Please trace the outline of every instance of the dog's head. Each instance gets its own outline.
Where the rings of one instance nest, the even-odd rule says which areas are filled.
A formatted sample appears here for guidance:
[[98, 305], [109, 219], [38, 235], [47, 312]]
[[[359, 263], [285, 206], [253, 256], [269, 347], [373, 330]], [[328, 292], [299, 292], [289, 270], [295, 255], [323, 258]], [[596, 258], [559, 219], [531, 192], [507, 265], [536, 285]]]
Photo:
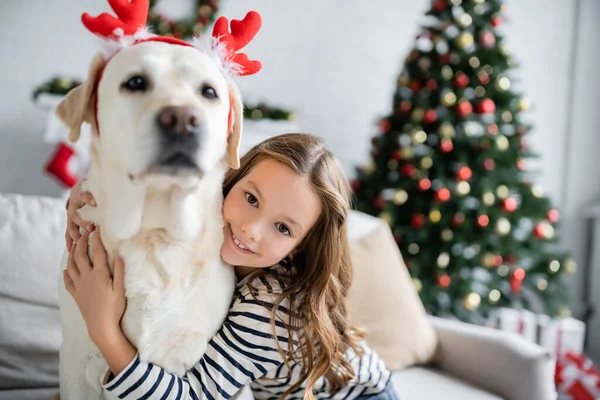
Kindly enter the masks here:
[[[231, 168], [239, 168], [239, 146], [242, 128], [242, 101], [233, 77], [248, 64], [250, 73], [257, 72], [256, 63], [235, 52], [249, 41], [258, 29], [260, 18], [256, 13], [249, 13], [243, 21], [231, 21], [232, 34], [227, 33], [227, 20], [217, 20], [210, 43], [193, 45], [175, 39], [152, 36], [134, 40], [111, 54], [98, 54], [91, 63], [87, 80], [80, 86], [70, 91], [57, 108], [58, 115], [70, 129], [70, 141], [77, 141], [81, 124], [85, 122], [92, 124], [93, 139], [100, 156], [121, 168], [132, 179], [148, 183], [167, 181], [187, 186], [196, 182], [206, 173], [211, 171], [224, 157]], [[245, 43], [236, 43], [235, 30], [243, 33], [243, 23], [250, 18], [254, 18], [253, 32], [246, 32]]]

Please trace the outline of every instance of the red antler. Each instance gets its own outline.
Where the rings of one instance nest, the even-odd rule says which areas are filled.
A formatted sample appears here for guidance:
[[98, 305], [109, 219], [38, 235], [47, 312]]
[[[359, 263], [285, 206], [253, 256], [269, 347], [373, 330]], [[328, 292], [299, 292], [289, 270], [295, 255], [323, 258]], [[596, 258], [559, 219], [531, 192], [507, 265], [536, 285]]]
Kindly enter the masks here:
[[108, 0], [109, 4], [116, 14], [118, 19], [107, 13], [102, 13], [97, 17], [93, 17], [86, 13], [82, 14], [82, 21], [88, 30], [104, 38], [116, 38], [121, 35], [115, 33], [116, 28], [122, 30], [122, 35], [134, 35], [138, 29], [146, 25], [149, 8], [149, 0]]
[[250, 11], [246, 15], [243, 20], [231, 20], [231, 33], [229, 33], [228, 20], [222, 16], [216, 21], [213, 30], [213, 37], [217, 38], [226, 45], [229, 54], [228, 58], [242, 67], [241, 75], [250, 75], [254, 74], [260, 70], [262, 65], [259, 61], [251, 60], [243, 53], [236, 53], [236, 51], [241, 49], [249, 43], [260, 29], [261, 25], [261, 15], [254, 11]]

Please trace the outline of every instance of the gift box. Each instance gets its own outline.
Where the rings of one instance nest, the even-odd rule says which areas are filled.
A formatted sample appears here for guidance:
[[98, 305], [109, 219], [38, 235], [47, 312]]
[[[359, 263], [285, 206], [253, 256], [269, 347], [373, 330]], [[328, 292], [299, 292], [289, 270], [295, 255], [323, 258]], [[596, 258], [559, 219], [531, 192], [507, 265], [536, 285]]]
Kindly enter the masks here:
[[538, 320], [536, 314], [527, 310], [507, 308], [496, 308], [491, 313], [488, 326], [505, 331], [516, 333], [524, 337], [533, 342], [537, 343], [538, 327]]
[[557, 390], [559, 400], [596, 400], [600, 399], [600, 370], [594, 366], [591, 360], [581, 353], [568, 352], [558, 358], [555, 375], [555, 379]]
[[555, 357], [559, 358], [568, 353], [581, 354], [584, 352], [585, 335], [586, 326], [584, 322], [571, 318], [552, 319], [544, 315], [538, 316], [538, 338], [537, 343], [552, 353]]

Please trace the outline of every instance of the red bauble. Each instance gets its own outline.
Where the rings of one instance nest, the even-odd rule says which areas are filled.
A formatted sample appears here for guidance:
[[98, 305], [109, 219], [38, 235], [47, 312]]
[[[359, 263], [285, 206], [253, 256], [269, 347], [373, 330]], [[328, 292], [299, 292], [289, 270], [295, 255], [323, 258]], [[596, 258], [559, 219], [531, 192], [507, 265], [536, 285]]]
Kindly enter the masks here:
[[437, 89], [438, 88], [438, 84], [436, 80], [432, 78], [433, 79], [429, 79], [427, 83], [427, 88], [431, 91], [433, 91]]
[[517, 208], [517, 202], [515, 198], [511, 197], [507, 197], [507, 198], [503, 200], [502, 205], [505, 211], [510, 212], [514, 212]]
[[438, 190], [435, 195], [435, 199], [439, 202], [445, 202], [449, 200], [451, 195], [449, 189], [445, 188], [442, 188]]
[[375, 200], [374, 204], [377, 209], [382, 209], [385, 205], [385, 200], [382, 196], [378, 196]]
[[519, 280], [514, 278], [514, 276], [511, 276], [510, 280], [510, 284], [512, 293], [516, 294], [521, 292], [522, 288], [522, 281]]
[[437, 121], [438, 117], [436, 110], [430, 109], [424, 113], [423, 119], [426, 124], [431, 124]]
[[414, 172], [416, 168], [415, 167], [413, 164], [405, 164], [402, 168], [402, 173], [404, 176], [411, 177]]
[[441, 141], [440, 147], [442, 151], [443, 152], [447, 153], [452, 151], [453, 147], [453, 143], [451, 139], [446, 138]]
[[435, 0], [432, 6], [434, 11], [439, 12], [440, 12], [446, 9], [447, 5], [448, 5], [446, 0]]
[[457, 179], [460, 181], [464, 181], [469, 180], [472, 176], [472, 172], [470, 168], [466, 166], [461, 166], [463, 167], [460, 167], [457, 173]]
[[480, 42], [483, 47], [490, 48], [494, 46], [496, 42], [496, 38], [494, 34], [490, 31], [487, 30], [480, 33]]
[[425, 178], [424, 178], [419, 181], [418, 186], [420, 190], [424, 191], [428, 190], [431, 186], [431, 182], [429, 179]]
[[497, 124], [495, 123], [493, 123], [488, 126], [488, 131], [490, 135], [495, 135], [497, 134], [499, 129]]
[[490, 99], [483, 99], [482, 101], [478, 103], [477, 110], [478, 114], [489, 114], [494, 113], [496, 108], [495, 105], [494, 101]]
[[452, 222], [452, 224], [456, 227], [457, 227], [461, 226], [465, 219], [465, 217], [464, 213], [460, 212], [457, 212], [454, 216]]
[[451, 277], [446, 274], [439, 276], [437, 280], [439, 286], [443, 288], [448, 288], [451, 283]]
[[559, 212], [555, 209], [549, 209], [547, 213], [547, 218], [550, 222], [554, 223], [558, 222], [559, 218]]
[[473, 111], [473, 108], [471, 103], [467, 100], [461, 100], [458, 105], [457, 107], [458, 115], [462, 117], [470, 115]]
[[360, 183], [356, 180], [352, 180], [350, 184], [351, 186], [352, 191], [355, 192], [360, 189]]
[[486, 85], [490, 82], [490, 78], [488, 74], [485, 72], [480, 72], [478, 76], [479, 81], [480, 79], [481, 84]]
[[477, 225], [482, 228], [486, 227], [489, 223], [489, 218], [487, 215], [483, 214], [477, 218]]
[[534, 228], [533, 233], [536, 238], [543, 238], [545, 237], [544, 232], [544, 226], [542, 222], [538, 222]]
[[379, 123], [379, 127], [381, 132], [388, 132], [391, 126], [391, 125], [388, 119], [381, 119]]
[[525, 277], [526, 274], [523, 268], [517, 268], [513, 273], [514, 280], [515, 279], [521, 281], [523, 281]]
[[416, 81], [411, 81], [408, 86], [414, 92], [418, 92], [421, 88], [422, 87], [420, 83]]
[[524, 159], [520, 159], [517, 163], [517, 167], [520, 171], [524, 171], [526, 167]]
[[486, 170], [490, 171], [494, 169], [495, 167], [495, 162], [493, 159], [489, 158], [488, 158], [484, 160], [483, 165]]
[[450, 54], [448, 53], [444, 53], [439, 56], [439, 63], [443, 65], [448, 64], [450, 60]]
[[402, 158], [402, 154], [400, 150], [397, 150], [392, 154], [392, 158], [397, 161], [401, 160]]
[[411, 102], [407, 100], [403, 100], [400, 104], [400, 106], [399, 107], [401, 112], [405, 113], [409, 112], [412, 108], [412, 106]]
[[424, 226], [425, 222], [425, 216], [422, 214], [415, 214], [412, 218], [412, 224], [413, 228], [418, 229], [422, 228]]
[[492, 26], [497, 27], [503, 24], [503, 20], [499, 15], [495, 15], [492, 19], [491, 22]]
[[496, 267], [500, 266], [502, 264], [503, 260], [502, 256], [500, 255], [495, 255], [493, 259], [493, 265]]
[[466, 74], [462, 72], [458, 72], [455, 77], [455, 84], [457, 88], [462, 89], [466, 88], [468, 86], [469, 82], [469, 78]]
[[505, 259], [506, 263], [510, 265], [514, 264], [518, 261], [517, 260], [516, 256], [512, 255], [509, 255], [505, 257]]

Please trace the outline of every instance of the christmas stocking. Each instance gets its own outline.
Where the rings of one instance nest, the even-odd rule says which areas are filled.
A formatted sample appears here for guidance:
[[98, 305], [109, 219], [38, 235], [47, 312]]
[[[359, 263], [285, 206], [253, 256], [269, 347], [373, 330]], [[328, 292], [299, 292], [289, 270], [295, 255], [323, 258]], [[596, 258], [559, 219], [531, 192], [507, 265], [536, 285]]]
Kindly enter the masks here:
[[46, 165], [45, 170], [56, 177], [62, 183], [69, 188], [73, 187], [78, 180], [78, 177], [73, 174], [69, 169], [69, 161], [75, 152], [73, 148], [64, 142], [59, 142], [53, 155]]

